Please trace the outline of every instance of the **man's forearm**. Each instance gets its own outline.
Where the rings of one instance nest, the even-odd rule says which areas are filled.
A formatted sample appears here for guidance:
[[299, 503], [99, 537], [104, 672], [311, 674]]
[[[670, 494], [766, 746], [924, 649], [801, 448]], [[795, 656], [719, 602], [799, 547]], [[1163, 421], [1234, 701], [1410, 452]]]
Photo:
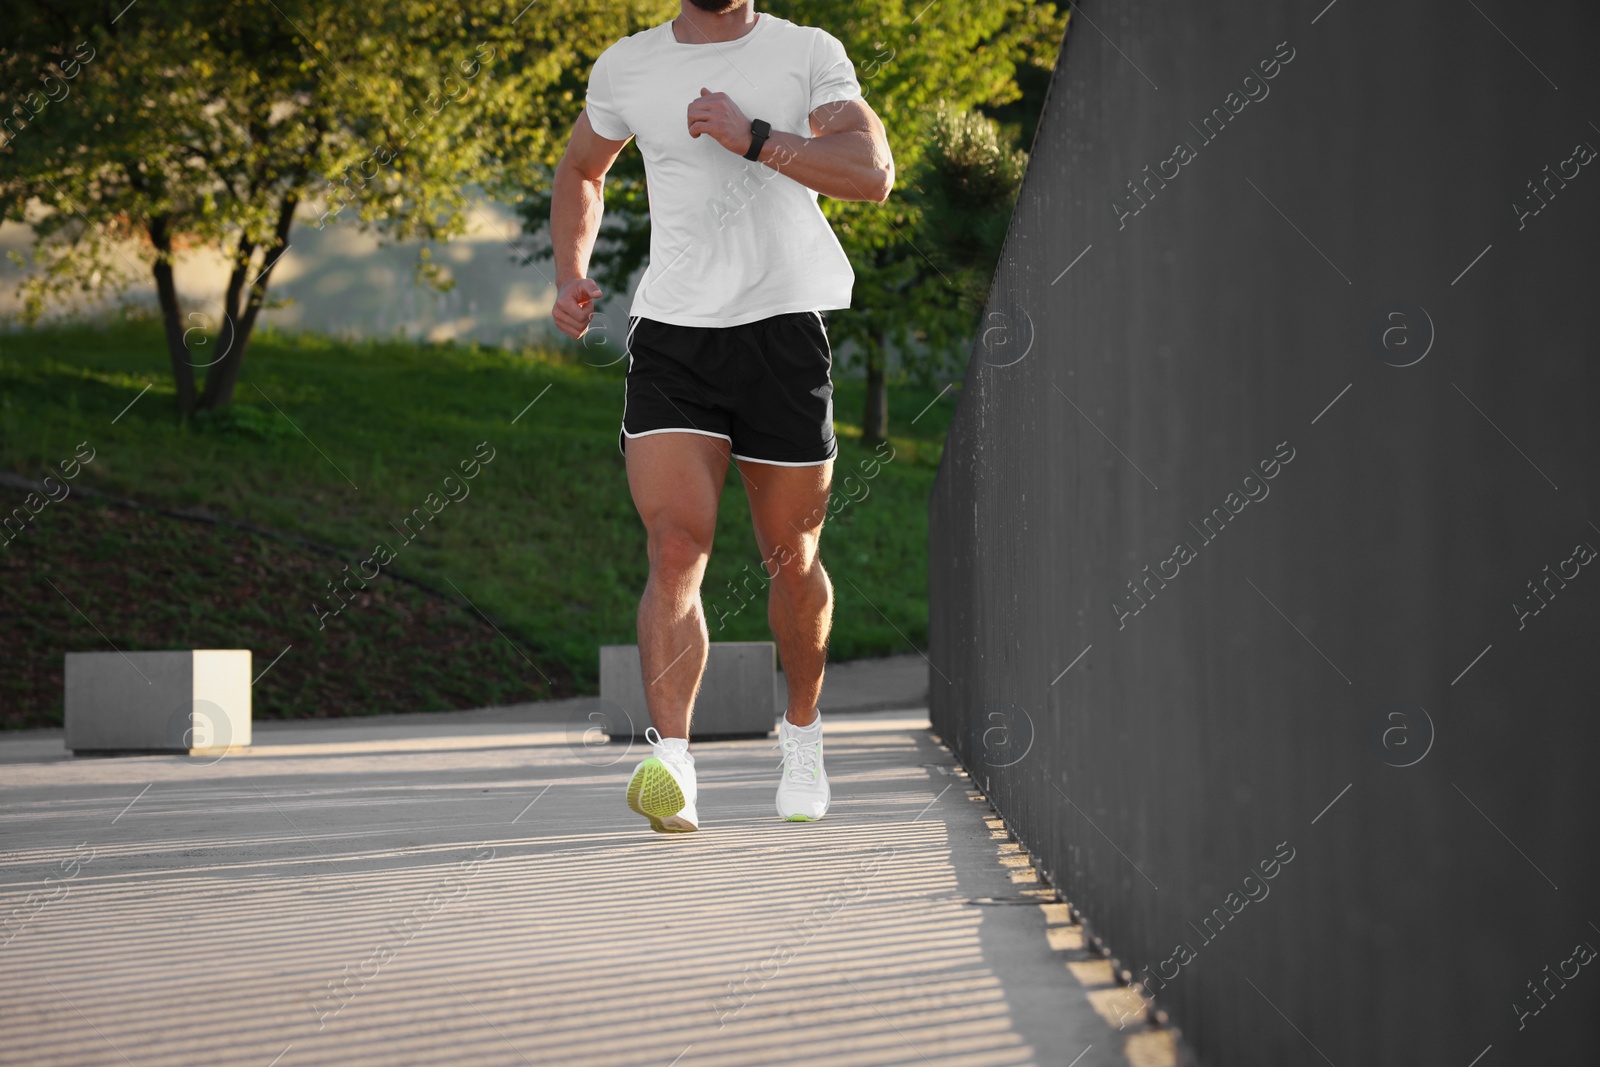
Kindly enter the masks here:
[[820, 194], [839, 200], [883, 202], [892, 190], [894, 175], [893, 163], [886, 145], [881, 145], [879, 139], [867, 131], [837, 131], [810, 138], [779, 131], [772, 132], [759, 154], [759, 161]]
[[598, 234], [603, 211], [603, 180], [586, 179], [570, 168], [558, 166], [554, 175], [551, 205], [551, 241], [558, 288], [577, 278], [586, 277], [590, 258]]

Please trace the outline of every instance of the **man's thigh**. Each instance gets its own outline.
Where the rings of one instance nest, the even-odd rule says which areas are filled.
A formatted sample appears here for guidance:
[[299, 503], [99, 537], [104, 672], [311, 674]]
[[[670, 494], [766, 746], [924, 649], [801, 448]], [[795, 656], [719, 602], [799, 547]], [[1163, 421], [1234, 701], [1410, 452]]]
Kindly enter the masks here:
[[769, 577], [775, 577], [778, 570], [797, 562], [803, 567], [809, 567], [816, 557], [822, 526], [827, 513], [834, 460], [808, 465], [779, 465], [741, 459], [737, 461], [744, 481], [759, 549], [766, 564]]
[[669, 431], [628, 438], [625, 453], [629, 487], [637, 510], [652, 539], [664, 534], [689, 535], [702, 543], [708, 552], [714, 533], [719, 502], [729, 463], [729, 443], [721, 438], [688, 432]]

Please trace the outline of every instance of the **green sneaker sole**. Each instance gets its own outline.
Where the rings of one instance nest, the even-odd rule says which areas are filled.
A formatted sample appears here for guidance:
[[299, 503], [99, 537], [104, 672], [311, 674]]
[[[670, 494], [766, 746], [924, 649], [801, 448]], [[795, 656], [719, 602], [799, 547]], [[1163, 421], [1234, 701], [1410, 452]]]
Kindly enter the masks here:
[[794, 822], [811, 822], [820, 821], [820, 819], [813, 819], [802, 814], [796, 814], [788, 817], [785, 821]]
[[659, 759], [651, 757], [644, 760], [634, 772], [627, 789], [627, 801], [630, 809], [646, 818], [655, 832], [662, 833], [693, 832], [696, 828], [683, 820], [674, 818], [685, 806], [685, 797], [675, 778]]

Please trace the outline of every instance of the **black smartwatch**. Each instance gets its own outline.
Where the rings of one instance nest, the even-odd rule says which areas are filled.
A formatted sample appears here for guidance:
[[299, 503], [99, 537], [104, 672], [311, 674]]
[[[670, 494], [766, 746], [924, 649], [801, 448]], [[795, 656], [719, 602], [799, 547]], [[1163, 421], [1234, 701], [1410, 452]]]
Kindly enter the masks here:
[[758, 160], [761, 149], [770, 135], [771, 127], [767, 120], [755, 119], [751, 122], [752, 143], [748, 151], [744, 154], [744, 158], [754, 161]]

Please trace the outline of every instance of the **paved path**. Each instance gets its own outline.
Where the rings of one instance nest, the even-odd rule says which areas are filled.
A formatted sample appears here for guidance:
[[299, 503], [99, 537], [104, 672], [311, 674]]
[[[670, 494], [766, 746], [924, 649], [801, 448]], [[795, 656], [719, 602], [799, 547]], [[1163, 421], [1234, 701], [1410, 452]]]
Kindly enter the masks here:
[[1105, 965], [1086, 956], [1062, 905], [1018, 901], [1045, 891], [917, 712], [830, 716], [828, 720], [835, 807], [822, 824], [782, 824], [771, 809], [776, 760], [769, 740], [698, 745], [703, 832], [667, 837], [651, 834], [621, 800], [637, 751], [590, 744], [560, 724], [471, 722], [445, 716], [263, 727], [252, 750], [216, 761], [178, 757], [69, 758], [56, 732], [0, 738], [0, 915], [9, 916], [0, 957], [0, 1063], [31, 1064], [339, 1065], [462, 1064], [747, 1066], [757, 1064], [1170, 1065], [1169, 1036], [1108, 1025]]

